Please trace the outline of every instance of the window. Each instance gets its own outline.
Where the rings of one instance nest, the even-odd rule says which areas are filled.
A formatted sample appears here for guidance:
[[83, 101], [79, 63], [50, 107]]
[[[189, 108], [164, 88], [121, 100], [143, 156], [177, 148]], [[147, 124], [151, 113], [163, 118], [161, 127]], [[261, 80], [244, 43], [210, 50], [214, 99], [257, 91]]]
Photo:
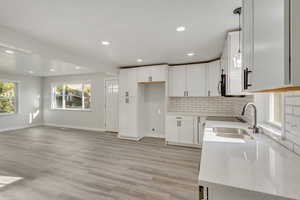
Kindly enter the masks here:
[[0, 81], [0, 115], [3, 114], [12, 114], [17, 112], [17, 83], [13, 82], [5, 81]]
[[270, 95], [269, 102], [270, 107], [269, 110], [269, 122], [274, 125], [279, 126], [281, 127], [283, 123], [283, 95], [280, 93], [273, 93]]
[[91, 84], [89, 83], [73, 83], [71, 84], [62, 84], [54, 85], [52, 88], [52, 109], [56, 109], [75, 110], [90, 110], [91, 106]]

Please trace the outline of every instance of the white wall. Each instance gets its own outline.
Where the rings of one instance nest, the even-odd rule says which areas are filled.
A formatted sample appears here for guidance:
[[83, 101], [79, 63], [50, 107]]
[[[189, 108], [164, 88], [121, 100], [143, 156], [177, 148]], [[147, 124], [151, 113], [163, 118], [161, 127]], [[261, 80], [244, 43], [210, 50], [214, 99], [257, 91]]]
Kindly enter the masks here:
[[0, 115], [0, 131], [10, 130], [28, 127], [32, 126], [41, 125], [43, 121], [42, 104], [42, 79], [38, 77], [24, 76], [16, 75], [12, 75], [0, 73], [0, 80], [5, 80], [18, 81], [19, 94], [18, 97], [18, 111], [16, 114], [8, 115]]
[[[95, 74], [81, 75], [67, 76], [45, 77], [44, 80], [44, 124], [49, 125], [65, 127], [76, 128], [91, 130], [96, 130], [101, 131], [105, 129], [104, 125], [105, 117], [105, 93], [104, 80], [108, 77], [101, 73], [97, 73]], [[51, 110], [51, 83], [65, 83], [77, 81], [87, 81], [87, 80], [91, 81], [92, 87], [92, 98], [91, 111], [80, 111], [58, 110]]]
[[165, 136], [165, 99], [166, 98], [165, 93], [165, 84], [146, 84], [144, 85], [139, 85], [139, 113], [140, 111], [139, 120], [139, 126], [141, 123], [142, 129], [138, 130], [143, 132], [141, 136], [144, 137], [144, 136], [163, 137]]

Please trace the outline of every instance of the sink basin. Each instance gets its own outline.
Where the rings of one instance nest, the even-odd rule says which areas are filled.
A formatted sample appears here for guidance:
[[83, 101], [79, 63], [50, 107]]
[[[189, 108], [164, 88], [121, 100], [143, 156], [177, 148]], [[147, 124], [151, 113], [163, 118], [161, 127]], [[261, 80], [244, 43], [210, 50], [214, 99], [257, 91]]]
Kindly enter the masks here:
[[227, 138], [246, 139], [254, 139], [253, 137], [248, 134], [246, 130], [237, 128], [232, 128], [216, 127], [218, 128], [213, 128], [213, 132], [217, 135], [216, 136]]

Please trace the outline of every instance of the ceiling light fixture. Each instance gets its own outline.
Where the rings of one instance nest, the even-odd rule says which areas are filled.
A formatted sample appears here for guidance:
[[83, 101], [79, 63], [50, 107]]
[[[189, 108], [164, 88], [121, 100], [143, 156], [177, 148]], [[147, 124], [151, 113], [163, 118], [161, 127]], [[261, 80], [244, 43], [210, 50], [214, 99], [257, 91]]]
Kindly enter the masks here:
[[14, 54], [15, 52], [11, 50], [5, 50], [5, 53], [10, 54]]
[[102, 45], [106, 46], [110, 45], [110, 42], [108, 41], [102, 41]]
[[30, 70], [31, 71], [28, 71], [29, 74], [33, 74], [34, 72]]
[[193, 52], [189, 52], [191, 53], [187, 53], [187, 56], [191, 57], [195, 55]]
[[53, 72], [56, 70], [52, 68], [51, 67], [50, 71]]
[[182, 32], [186, 30], [186, 27], [184, 26], [181, 26], [177, 27], [176, 31], [178, 32]]
[[138, 61], [139, 63], [144, 61], [141, 59], [137, 59], [137, 63]]
[[74, 68], [77, 70], [81, 69], [81, 67], [77, 66]]

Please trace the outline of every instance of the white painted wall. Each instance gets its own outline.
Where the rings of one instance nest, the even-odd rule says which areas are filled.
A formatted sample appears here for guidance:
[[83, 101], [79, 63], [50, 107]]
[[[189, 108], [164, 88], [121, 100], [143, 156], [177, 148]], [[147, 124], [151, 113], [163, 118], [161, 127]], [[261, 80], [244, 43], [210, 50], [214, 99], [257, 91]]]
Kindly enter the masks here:
[[[104, 125], [105, 117], [105, 94], [104, 81], [107, 76], [102, 73], [98, 73], [94, 74], [82, 75], [67, 76], [45, 77], [44, 80], [44, 124], [47, 125], [75, 128], [101, 131], [105, 129]], [[87, 80], [91, 81], [92, 87], [92, 98], [91, 111], [81, 111], [59, 110], [51, 110], [51, 83], [64, 83], [80, 81], [87, 81]]]
[[0, 80], [5, 80], [18, 81], [19, 92], [18, 101], [18, 111], [16, 114], [8, 115], [0, 115], [0, 131], [11, 130], [29, 127], [39, 125], [41, 125], [43, 121], [42, 104], [42, 78], [36, 77], [26, 76], [12, 75], [0, 73]]
[[165, 137], [165, 100], [165, 84], [145, 84], [139, 85], [139, 125], [141, 125], [140, 132], [143, 132], [141, 137], [147, 136], [158, 137]]

